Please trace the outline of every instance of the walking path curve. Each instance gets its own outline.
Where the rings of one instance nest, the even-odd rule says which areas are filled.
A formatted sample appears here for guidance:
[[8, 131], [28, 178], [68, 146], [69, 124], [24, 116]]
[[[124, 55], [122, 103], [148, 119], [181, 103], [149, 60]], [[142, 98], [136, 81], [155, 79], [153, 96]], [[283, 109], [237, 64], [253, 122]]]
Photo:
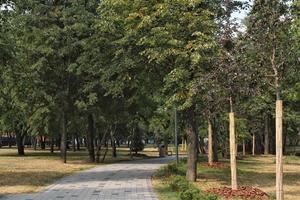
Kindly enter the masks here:
[[54, 184], [49, 186], [39, 193], [14, 195], [5, 196], [4, 198], [0, 198], [2, 200], [158, 200], [153, 190], [151, 183], [151, 175], [161, 166], [174, 159], [174, 157], [167, 157], [165, 158], [161, 158], [140, 160], [130, 161], [113, 164], [97, 166], [97, 167], [84, 171], [79, 172], [60, 180]]

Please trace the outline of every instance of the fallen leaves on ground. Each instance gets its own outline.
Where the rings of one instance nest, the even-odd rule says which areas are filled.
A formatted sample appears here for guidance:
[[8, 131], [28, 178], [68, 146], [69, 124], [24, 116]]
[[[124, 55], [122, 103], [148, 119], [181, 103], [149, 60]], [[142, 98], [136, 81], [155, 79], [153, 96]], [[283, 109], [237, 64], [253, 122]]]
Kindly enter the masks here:
[[269, 198], [268, 194], [257, 188], [249, 187], [240, 187], [236, 190], [232, 190], [231, 188], [227, 187], [224, 187], [220, 188], [216, 188], [208, 189], [207, 192], [210, 193], [222, 196], [223, 197], [230, 199], [231, 198], [235, 198], [237, 197], [245, 199], [250, 199], [265, 200], [269, 199]]

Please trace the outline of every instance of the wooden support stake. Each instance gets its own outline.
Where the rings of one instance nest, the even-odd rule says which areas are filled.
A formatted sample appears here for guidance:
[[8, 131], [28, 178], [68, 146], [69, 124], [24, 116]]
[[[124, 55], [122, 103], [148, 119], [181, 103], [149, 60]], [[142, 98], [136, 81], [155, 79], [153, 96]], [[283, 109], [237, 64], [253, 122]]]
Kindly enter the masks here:
[[237, 170], [236, 161], [236, 157], [235, 132], [235, 127], [234, 114], [235, 113], [231, 112], [229, 114], [229, 124], [230, 148], [230, 154], [231, 172], [231, 180], [232, 190], [237, 190]]
[[283, 162], [282, 155], [283, 157], [282, 140], [282, 135], [283, 135], [282, 131], [283, 111], [283, 105], [282, 100], [277, 100], [276, 103], [276, 200], [282, 200], [284, 199], [283, 192]]

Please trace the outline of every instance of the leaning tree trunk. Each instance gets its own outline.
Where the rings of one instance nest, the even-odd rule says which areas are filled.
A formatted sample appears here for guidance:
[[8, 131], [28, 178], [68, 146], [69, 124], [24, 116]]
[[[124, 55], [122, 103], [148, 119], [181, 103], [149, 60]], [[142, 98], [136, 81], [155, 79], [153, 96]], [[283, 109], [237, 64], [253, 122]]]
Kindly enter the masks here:
[[187, 130], [188, 148], [188, 152], [187, 169], [186, 176], [187, 180], [196, 182], [197, 176], [197, 141], [198, 139], [196, 129], [196, 122], [194, 110], [194, 106], [187, 111], [187, 119], [188, 117], [187, 124]]
[[230, 149], [230, 155], [231, 173], [231, 182], [232, 190], [237, 190], [237, 173], [236, 158], [237, 152], [236, 154], [235, 130], [235, 125], [234, 112], [230, 112], [229, 115], [229, 125]]
[[18, 155], [22, 156], [25, 155], [23, 141], [23, 136], [20, 130], [16, 130], [15, 132], [16, 136], [16, 142], [18, 151]]
[[88, 125], [89, 129], [87, 135], [87, 146], [89, 154], [89, 161], [91, 162], [95, 162], [95, 158], [94, 145], [94, 131], [95, 133], [94, 120], [92, 114], [89, 114], [88, 117]]
[[67, 162], [67, 129], [66, 131], [67, 127], [66, 128], [67, 124], [67, 123], [65, 111], [62, 112], [61, 121], [61, 141], [60, 148], [62, 161], [65, 163]]
[[97, 144], [96, 159], [96, 163], [100, 163], [100, 159], [101, 153], [102, 144], [106, 142], [105, 141], [108, 130], [107, 131], [106, 130], [101, 138], [101, 135], [99, 130], [98, 133], [98, 140], [99, 140]]
[[208, 120], [208, 161], [209, 165], [212, 165], [213, 163], [213, 142], [212, 139], [213, 141], [212, 133], [213, 135], [212, 130], [212, 125], [210, 120]]

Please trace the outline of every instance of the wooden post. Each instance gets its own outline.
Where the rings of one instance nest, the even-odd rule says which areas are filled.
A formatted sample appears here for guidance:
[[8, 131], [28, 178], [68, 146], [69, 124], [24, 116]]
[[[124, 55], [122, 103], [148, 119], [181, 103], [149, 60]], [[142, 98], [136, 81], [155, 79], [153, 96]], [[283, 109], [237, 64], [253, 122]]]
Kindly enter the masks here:
[[230, 149], [230, 154], [231, 172], [231, 180], [232, 190], [237, 190], [237, 174], [236, 161], [236, 157], [235, 132], [235, 127], [234, 114], [235, 113], [231, 112], [229, 114], [229, 131]]
[[209, 165], [212, 165], [213, 163], [213, 151], [212, 136], [212, 125], [209, 119], [208, 121], [208, 161]]
[[187, 151], [187, 140], [185, 140], [185, 145], [184, 143], [185, 147], [184, 145], [184, 151]]
[[182, 141], [181, 151], [184, 151], [184, 138], [183, 136]]
[[255, 139], [255, 134], [253, 134], [252, 141], [252, 154], [254, 157], [255, 153], [255, 143], [256, 137]]
[[282, 129], [283, 113], [283, 109], [282, 100], [277, 100], [276, 103], [276, 200], [282, 200], [284, 199], [283, 194], [283, 170], [282, 153], [283, 155], [282, 146]]

